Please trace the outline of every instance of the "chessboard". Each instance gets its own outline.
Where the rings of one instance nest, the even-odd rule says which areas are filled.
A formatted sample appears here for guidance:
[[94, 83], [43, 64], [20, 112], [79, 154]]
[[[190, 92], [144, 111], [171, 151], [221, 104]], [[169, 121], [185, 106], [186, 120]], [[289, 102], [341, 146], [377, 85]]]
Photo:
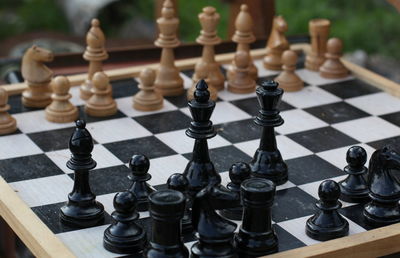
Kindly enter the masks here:
[[[102, 243], [104, 231], [111, 222], [110, 214], [113, 210], [112, 201], [115, 194], [128, 188], [132, 182], [127, 178], [131, 173], [127, 165], [130, 157], [137, 153], [145, 154], [150, 160], [151, 185], [158, 189], [166, 189], [166, 181], [171, 174], [183, 172], [191, 156], [194, 140], [184, 134], [191, 121], [186, 94], [176, 97], [165, 97], [164, 107], [160, 110], [151, 112], [141, 112], [132, 108], [132, 97], [138, 90], [138, 78], [111, 80], [113, 94], [118, 106], [118, 113], [111, 117], [103, 118], [88, 117], [83, 111], [84, 101], [79, 98], [79, 87], [71, 87], [71, 102], [80, 108], [80, 118], [86, 120], [87, 127], [94, 139], [93, 159], [97, 162], [97, 167], [89, 173], [92, 190], [105, 208], [106, 218], [102, 225], [78, 230], [60, 224], [59, 212], [73, 186], [73, 172], [65, 166], [70, 156], [68, 142], [74, 128], [74, 123], [59, 124], [47, 122], [44, 110], [32, 110], [23, 107], [20, 95], [9, 96], [10, 112], [17, 121], [18, 129], [15, 133], [0, 137], [0, 175], [23, 202], [47, 228], [42, 235], [29, 236], [43, 241], [49, 232], [54, 235], [77, 257], [119, 257], [103, 249]], [[284, 93], [280, 109], [285, 123], [276, 129], [278, 147], [289, 168], [289, 181], [277, 187], [272, 213], [273, 226], [279, 239], [279, 252], [320, 243], [305, 235], [305, 222], [316, 211], [315, 204], [318, 199], [317, 187], [325, 179], [341, 180], [346, 177], [343, 169], [346, 165], [345, 154], [350, 146], [359, 145], [366, 149], [369, 158], [373, 151], [387, 144], [400, 145], [400, 100], [354, 75], [341, 79], [324, 79], [317, 73], [303, 68], [301, 57], [296, 72], [306, 84], [302, 91]], [[233, 94], [225, 90], [219, 92], [215, 110], [211, 118], [219, 134], [209, 141], [210, 157], [221, 177], [223, 186], [229, 182], [228, 169], [235, 162], [249, 162], [258, 146], [261, 128], [252, 122], [259, 109], [255, 93], [247, 94]], [[363, 205], [343, 202], [340, 212], [349, 222], [351, 236], [373, 229], [363, 221], [362, 210]], [[262, 60], [256, 59], [255, 64], [258, 68], [260, 81], [275, 78], [278, 72], [263, 69]], [[180, 72], [187, 90], [191, 86], [193, 69], [186, 68]], [[140, 212], [139, 223], [150, 233], [150, 218], [148, 212]], [[189, 249], [196, 239], [194, 234], [184, 236], [185, 244]], [[226, 71], [227, 65], [223, 65], [221, 70]], [[236, 221], [239, 228], [241, 221]]]

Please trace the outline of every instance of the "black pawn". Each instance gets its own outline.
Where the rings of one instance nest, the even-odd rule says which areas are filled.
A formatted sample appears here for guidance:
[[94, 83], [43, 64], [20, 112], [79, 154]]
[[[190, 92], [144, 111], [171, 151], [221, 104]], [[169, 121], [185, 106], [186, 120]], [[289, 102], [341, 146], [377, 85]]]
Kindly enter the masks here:
[[145, 181], [151, 180], [151, 176], [148, 172], [150, 165], [148, 158], [144, 155], [139, 154], [137, 155], [133, 155], [129, 162], [129, 167], [133, 174], [129, 177], [132, 182], [132, 186], [128, 189], [133, 193], [134, 193], [137, 199], [137, 211], [144, 211], [148, 210], [148, 196], [156, 190]]
[[182, 193], [171, 189], [167, 189], [154, 192], [149, 196], [150, 204], [150, 213], [152, 220], [152, 233], [149, 245], [145, 252], [145, 257], [152, 258], [166, 257], [171, 258], [180, 258], [189, 257], [189, 252], [182, 241], [180, 224], [184, 213], [186, 198]]
[[188, 198], [187, 193], [188, 185], [188, 181], [185, 176], [182, 175], [182, 174], [176, 173], [169, 177], [167, 181], [168, 189], [170, 189], [178, 191], [185, 195], [186, 199], [186, 202], [184, 215], [182, 221], [182, 233], [186, 234], [192, 232], [193, 228], [191, 219], [191, 215], [190, 206], [191, 208], [190, 198]]
[[318, 210], [315, 215], [308, 219], [306, 223], [306, 234], [310, 237], [316, 240], [324, 241], [341, 237], [348, 235], [349, 227], [348, 221], [339, 214], [338, 210], [343, 205], [338, 201], [340, 194], [340, 189], [339, 184], [332, 180], [324, 180], [320, 185], [318, 190], [318, 194], [320, 199], [316, 204]]
[[253, 178], [244, 181], [241, 186], [241, 193], [244, 210], [242, 224], [237, 235], [235, 237], [235, 244], [239, 257], [258, 257], [273, 253], [278, 251], [278, 239], [271, 225], [271, 207], [272, 207], [275, 194], [275, 184], [270, 180], [259, 178]]
[[[231, 181], [227, 185], [228, 190], [238, 193], [240, 196], [240, 190], [241, 184], [242, 182], [250, 177], [251, 170], [248, 164], [244, 162], [237, 162], [232, 165], [229, 170], [229, 177]], [[241, 205], [238, 207], [221, 210], [221, 215], [222, 215], [226, 218], [233, 220], [241, 220], [242, 218], [243, 209]]]
[[142, 252], [146, 242], [146, 233], [136, 222], [140, 215], [135, 211], [137, 199], [131, 191], [125, 191], [116, 194], [114, 198], [113, 203], [115, 210], [111, 215], [114, 221], [113, 221], [112, 225], [107, 228], [104, 233], [104, 237], [103, 246], [109, 251], [116, 253], [127, 254], [138, 253]]
[[344, 168], [344, 172], [348, 174], [347, 178], [339, 182], [341, 193], [340, 199], [348, 202], [359, 203], [364, 202], [369, 200], [369, 190], [365, 179], [368, 169], [364, 166], [367, 160], [367, 155], [366, 150], [359, 146], [353, 146], [347, 150], [346, 159], [348, 165]]
[[89, 170], [96, 167], [96, 162], [92, 159], [91, 154], [93, 147], [93, 141], [92, 137], [85, 127], [87, 126], [84, 120], [76, 120], [76, 127], [69, 141], [69, 148], [72, 154], [71, 158], [66, 164], [69, 169], [74, 170], [74, 184], [72, 192], [68, 196], [68, 202], [60, 210], [60, 216], [61, 222], [74, 227], [78, 227], [82, 228], [94, 226], [98, 224], [104, 220], [104, 209], [103, 205], [95, 200], [96, 196], [91, 191], [89, 183]]
[[277, 87], [280, 85], [277, 82], [269, 80], [270, 81], [263, 81], [256, 91], [258, 101], [261, 108], [258, 115], [254, 121], [257, 125], [262, 126], [262, 133], [259, 147], [255, 153], [250, 164], [252, 176], [269, 179], [278, 185], [284, 184], [288, 179], [288, 169], [286, 164], [283, 160], [280, 152], [277, 146], [274, 128], [283, 124], [285, 122], [279, 114], [280, 112], [277, 108], [281, 100], [283, 93], [282, 89]]

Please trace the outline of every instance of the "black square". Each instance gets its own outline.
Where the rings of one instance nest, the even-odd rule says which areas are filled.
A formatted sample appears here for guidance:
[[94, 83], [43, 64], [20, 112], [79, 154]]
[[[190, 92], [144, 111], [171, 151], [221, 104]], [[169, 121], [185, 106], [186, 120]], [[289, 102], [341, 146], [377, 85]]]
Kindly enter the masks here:
[[394, 112], [396, 113], [392, 113], [380, 116], [383, 119], [399, 127], [400, 127], [400, 112]]
[[330, 124], [338, 123], [365, 117], [370, 116], [367, 113], [345, 102], [339, 102], [315, 107], [304, 109], [309, 113]]
[[215, 125], [216, 129], [219, 135], [223, 137], [232, 143], [236, 143], [246, 141], [252, 140], [260, 138], [261, 132], [261, 127], [255, 124], [252, 119], [243, 120]]
[[145, 137], [128, 140], [116, 142], [106, 144], [102, 145], [109, 150], [124, 163], [128, 163], [133, 154], [141, 153], [145, 155], [150, 159], [177, 154], [176, 152], [169, 147], [154, 136], [148, 136], [150, 137]]
[[188, 90], [185, 90], [183, 95], [175, 96], [168, 96], [164, 97], [166, 100], [170, 102], [174, 105], [179, 108], [187, 107], [188, 106], [187, 91]]
[[[73, 231], [76, 230], [80, 230], [77, 228], [72, 227], [62, 224], [60, 218], [60, 208], [65, 205], [65, 202], [61, 202], [63, 203], [58, 203], [41, 206], [33, 207], [32, 210], [53, 233], [56, 234]], [[98, 226], [109, 224], [111, 223], [111, 218], [109, 214], [105, 212], [104, 213], [104, 221], [100, 222]]]
[[311, 155], [302, 157], [288, 160], [286, 162], [288, 166], [289, 176], [289, 181], [297, 185], [305, 184], [338, 176], [344, 175], [344, 173], [338, 168], [319, 157], [315, 155]]
[[400, 136], [396, 136], [394, 137], [388, 138], [372, 142], [366, 143], [376, 149], [380, 149], [386, 146], [392, 146], [397, 147], [395, 146], [400, 146]]
[[[212, 149], [209, 150], [210, 158], [214, 165], [217, 172], [219, 173], [228, 171], [232, 164], [236, 162], [249, 162], [252, 158], [246, 154], [232, 145], [231, 145], [229, 146], [228, 146]], [[191, 160], [192, 154], [193, 153], [187, 153], [182, 155], [189, 160]]]
[[338, 211], [347, 218], [351, 220], [360, 226], [367, 230], [370, 230], [376, 228], [368, 224], [363, 215], [363, 211], [365, 204], [357, 204], [355, 205], [354, 205], [343, 208], [342, 208]]
[[192, 78], [192, 77], [194, 73], [194, 69], [189, 69], [187, 70], [182, 70], [181, 72], [187, 76], [187, 77]]
[[331, 127], [324, 127], [322, 128], [316, 129], [297, 133], [286, 135], [291, 139], [308, 149], [315, 153], [346, 146], [351, 145], [358, 143], [356, 140], [337, 130]]
[[74, 127], [70, 127], [68, 128], [58, 129], [56, 130], [46, 131], [28, 134], [28, 137], [45, 152], [53, 151], [57, 150], [66, 149], [68, 148], [69, 140], [71, 136], [74, 131]]
[[8, 101], [9, 106], [10, 104], [10, 110], [8, 110], [9, 115], [10, 114], [14, 114], [26, 112], [40, 110], [44, 108], [33, 108], [25, 107], [22, 103], [22, 98], [21, 94], [19, 94], [17, 95], [9, 96]]
[[135, 79], [131, 78], [127, 79], [114, 81], [111, 82], [112, 86], [113, 99], [114, 98], [129, 97], [134, 95], [139, 91], [138, 87], [138, 83]]
[[191, 120], [187, 115], [178, 110], [175, 111], [166, 112], [149, 115], [132, 118], [154, 134], [183, 129], [189, 127]]
[[0, 160], [0, 175], [9, 183], [19, 181], [51, 176], [63, 174], [65, 173], [59, 168], [44, 154], [39, 154], [37, 155], [33, 155], [14, 158], [8, 159]]
[[297, 187], [289, 188], [277, 191], [272, 209], [272, 220], [276, 223], [289, 220], [310, 215], [314, 214], [316, 208], [315, 207], [316, 199], [310, 195], [303, 191]]
[[381, 91], [375, 87], [355, 78], [354, 80], [350, 80], [328, 84], [319, 87], [343, 99], [361, 96], [374, 93]]
[[279, 243], [279, 252], [294, 249], [300, 247], [306, 246], [306, 245], [288, 232], [278, 225], [274, 223], [273, 227], [279, 240], [278, 245]]
[[114, 115], [110, 116], [102, 117], [96, 117], [88, 115], [85, 111], [85, 106], [78, 106], [79, 112], [79, 118], [87, 122], [85, 123], [89, 123], [103, 121], [120, 118], [124, 117], [128, 117], [127, 116], [118, 110], [117, 111]]
[[[258, 101], [256, 97], [250, 97], [252, 98], [248, 98], [239, 100], [231, 101], [231, 103], [249, 114], [253, 116], [257, 116], [260, 109], [258, 102]], [[278, 107], [279, 111], [285, 111], [289, 110], [294, 109], [294, 107], [290, 105], [283, 101], [282, 100]]]

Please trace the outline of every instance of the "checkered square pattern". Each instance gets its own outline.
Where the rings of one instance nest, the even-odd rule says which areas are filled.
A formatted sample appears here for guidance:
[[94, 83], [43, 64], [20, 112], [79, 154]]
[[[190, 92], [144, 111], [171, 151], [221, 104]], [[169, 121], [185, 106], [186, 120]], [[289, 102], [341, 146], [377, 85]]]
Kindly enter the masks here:
[[[98, 165], [90, 174], [91, 189], [105, 206], [106, 218], [102, 225], [86, 229], [74, 229], [62, 225], [59, 220], [59, 208], [64, 204], [73, 185], [73, 172], [64, 165], [70, 157], [68, 142], [74, 127], [74, 123], [58, 124], [47, 122], [43, 110], [23, 108], [19, 96], [11, 96], [9, 100], [12, 115], [17, 119], [18, 131], [11, 135], [0, 137], [0, 174], [46, 225], [79, 257], [117, 257], [102, 247], [103, 233], [111, 221], [110, 215], [114, 209], [112, 203], [115, 193], [129, 188], [131, 182], [128, 178], [131, 172], [127, 164], [133, 154], [144, 153], [150, 160], [150, 184], [159, 189], [165, 188], [168, 177], [174, 173], [182, 173], [191, 157], [194, 140], [184, 135], [191, 119], [185, 96], [165, 97], [163, 109], [152, 112], [141, 112], [132, 108], [132, 97], [138, 90], [138, 82], [135, 78], [112, 82], [113, 94], [118, 106], [118, 114], [107, 118], [92, 118], [84, 113], [84, 102], [79, 97], [79, 88], [71, 88], [72, 103], [80, 107], [80, 116], [87, 121], [87, 128], [91, 133], [95, 143], [92, 155]], [[280, 251], [318, 243], [304, 234], [305, 221], [316, 211], [315, 203], [318, 199], [317, 187], [325, 179], [343, 180], [346, 176], [342, 169], [346, 164], [345, 155], [348, 148], [353, 145], [359, 145], [365, 148], [369, 158], [374, 150], [388, 144], [400, 144], [400, 101], [376, 88], [350, 76], [339, 80], [322, 79], [317, 73], [300, 68], [295, 72], [309, 85], [299, 92], [285, 93], [279, 108], [286, 123], [276, 129], [278, 147], [289, 168], [289, 181], [283, 185], [278, 186], [272, 211], [273, 226], [278, 236]], [[225, 185], [229, 182], [228, 170], [232, 163], [240, 161], [250, 162], [259, 144], [261, 128], [252, 122], [259, 109], [256, 93], [240, 95], [225, 91], [219, 92], [219, 99], [211, 119], [219, 135], [209, 140], [210, 156]], [[362, 205], [344, 202], [340, 211], [350, 223], [350, 235], [371, 229], [361, 218]], [[256, 60], [260, 78], [274, 78], [278, 72], [263, 69], [262, 60]], [[148, 212], [141, 212], [139, 222], [149, 231], [151, 222]], [[184, 79], [186, 89], [193, 85], [190, 77], [194, 71], [184, 71], [180, 74]], [[192, 234], [183, 236], [189, 248], [196, 237]]]

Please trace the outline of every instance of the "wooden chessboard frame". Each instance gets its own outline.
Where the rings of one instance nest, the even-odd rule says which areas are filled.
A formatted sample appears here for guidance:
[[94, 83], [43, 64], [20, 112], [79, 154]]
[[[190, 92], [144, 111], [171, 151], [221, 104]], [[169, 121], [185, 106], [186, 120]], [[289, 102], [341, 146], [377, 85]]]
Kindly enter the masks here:
[[[71, 251], [60, 241], [34, 213], [19, 197], [15, 191], [8, 185], [4, 179], [0, 177], [0, 215], [8, 224], [36, 257], [75, 257]], [[400, 252], [400, 246], [395, 244], [400, 242], [400, 223], [321, 243], [274, 254], [268, 257], [337, 257], [341, 256], [348, 257], [375, 257]], [[400, 84], [387, 79], [377, 74], [344, 59], [341, 60], [356, 78], [367, 82], [395, 96], [400, 97]], [[147, 67], [157, 68], [158, 64], [151, 64], [105, 71], [111, 80], [116, 80], [129, 78], [138, 76], [141, 70]], [[9, 95], [16, 95], [21, 93], [28, 86], [24, 83], [7, 85], [0, 85], [3, 88], [7, 91]], [[200, 58], [192, 58], [188, 59], [178, 60], [175, 63], [180, 70], [192, 69]], [[67, 76], [73, 86], [78, 86], [86, 79], [87, 73]], [[216, 61], [222, 64], [229, 64], [233, 58], [234, 53], [216, 55]], [[310, 49], [310, 44], [294, 44], [290, 46], [292, 50], [307, 53]], [[265, 49], [260, 49], [252, 50], [251, 54], [254, 59], [258, 59], [264, 56], [266, 52]]]

